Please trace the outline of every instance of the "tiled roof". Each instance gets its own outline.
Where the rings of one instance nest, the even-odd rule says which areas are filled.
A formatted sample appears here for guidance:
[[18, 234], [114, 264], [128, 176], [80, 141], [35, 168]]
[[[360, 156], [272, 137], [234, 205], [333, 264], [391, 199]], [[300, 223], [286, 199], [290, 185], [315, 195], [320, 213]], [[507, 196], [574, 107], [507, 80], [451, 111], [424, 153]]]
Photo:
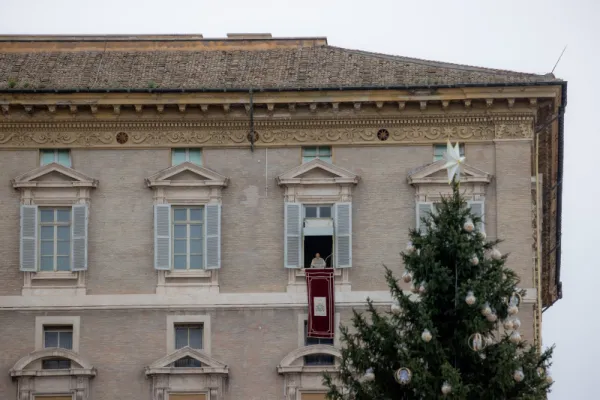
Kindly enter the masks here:
[[138, 50], [128, 47], [121, 50], [96, 48], [67, 49], [50, 46], [29, 51], [3, 47], [0, 39], [0, 89], [148, 89], [152, 88], [169, 89], [288, 89], [408, 86], [440, 86], [561, 82], [551, 74], [539, 75], [445, 63], [345, 49], [324, 44], [293, 46], [256, 47], [247, 49], [240, 47], [207, 47], [193, 50], [167, 47], [156, 50], [143, 47]]

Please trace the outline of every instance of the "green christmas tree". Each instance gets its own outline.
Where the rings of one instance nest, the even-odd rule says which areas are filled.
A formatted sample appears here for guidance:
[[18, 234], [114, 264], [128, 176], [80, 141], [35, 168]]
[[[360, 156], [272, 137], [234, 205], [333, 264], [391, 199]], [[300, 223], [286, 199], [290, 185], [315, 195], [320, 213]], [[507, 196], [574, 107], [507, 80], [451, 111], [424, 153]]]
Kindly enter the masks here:
[[404, 294], [392, 272], [386, 266], [386, 278], [395, 302], [390, 311], [377, 309], [369, 299], [366, 315], [355, 310], [352, 321], [353, 329], [341, 328], [343, 346], [339, 377], [335, 380], [326, 375], [325, 382], [329, 389], [328, 398], [334, 400], [363, 400], [440, 399], [481, 400], [546, 399], [552, 380], [548, 373], [552, 348], [540, 354], [537, 347], [526, 345], [518, 330], [521, 324], [517, 315], [523, 292], [517, 289], [518, 278], [514, 272], [504, 266], [506, 257], [497, 248], [499, 241], [487, 241], [484, 233], [478, 229], [482, 221], [471, 213], [460, 193], [458, 184], [453, 181], [453, 195], [443, 199], [437, 210], [421, 222], [422, 231], [411, 230], [409, 243], [402, 256], [406, 270], [401, 279], [411, 284], [412, 295]]

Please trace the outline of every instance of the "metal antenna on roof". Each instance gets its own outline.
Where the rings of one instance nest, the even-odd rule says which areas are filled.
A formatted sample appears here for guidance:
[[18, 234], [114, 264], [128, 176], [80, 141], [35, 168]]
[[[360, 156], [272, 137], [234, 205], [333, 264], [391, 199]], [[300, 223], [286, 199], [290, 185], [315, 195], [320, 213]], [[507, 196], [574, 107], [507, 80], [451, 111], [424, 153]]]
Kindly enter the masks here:
[[559, 57], [552, 70], [551, 73], [554, 73], [554, 71], [556, 67], [560, 61], [564, 53], [565, 52], [568, 45], [565, 45], [565, 46]]
[[253, 92], [251, 88], [249, 92], [250, 98], [250, 106], [249, 110], [250, 116], [250, 131], [248, 137], [251, 143], [251, 150], [253, 153], [254, 149], [254, 143], [256, 139], [254, 127], [253, 110]]

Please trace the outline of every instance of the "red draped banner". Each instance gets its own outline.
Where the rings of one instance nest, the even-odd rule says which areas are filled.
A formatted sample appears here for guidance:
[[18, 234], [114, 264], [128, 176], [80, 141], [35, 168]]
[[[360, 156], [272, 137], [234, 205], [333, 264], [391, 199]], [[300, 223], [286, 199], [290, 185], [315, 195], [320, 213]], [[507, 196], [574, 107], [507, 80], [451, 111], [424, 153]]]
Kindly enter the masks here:
[[307, 285], [308, 301], [308, 317], [307, 336], [315, 338], [334, 338], [335, 329], [334, 274], [334, 269], [306, 269], [305, 272]]

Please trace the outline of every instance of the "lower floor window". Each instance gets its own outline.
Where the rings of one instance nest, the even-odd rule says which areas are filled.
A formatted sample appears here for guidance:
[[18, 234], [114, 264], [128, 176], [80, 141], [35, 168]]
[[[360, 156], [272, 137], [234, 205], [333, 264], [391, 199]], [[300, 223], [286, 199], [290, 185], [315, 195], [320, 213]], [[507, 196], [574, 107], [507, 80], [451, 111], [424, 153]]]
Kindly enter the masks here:
[[207, 400], [207, 398], [205, 394], [179, 394], [171, 393], [173, 394], [169, 394], [168, 400]]
[[71, 361], [67, 359], [44, 359], [46, 360], [42, 360], [42, 369], [70, 369], [71, 367]]
[[[304, 357], [304, 365], [334, 365], [334, 356], [327, 354], [314, 354], [312, 355], [308, 355]], [[304, 321], [304, 327], [305, 345], [315, 345], [320, 344], [331, 345], [333, 346], [334, 342], [334, 338], [313, 338], [307, 336], [308, 321]]]

